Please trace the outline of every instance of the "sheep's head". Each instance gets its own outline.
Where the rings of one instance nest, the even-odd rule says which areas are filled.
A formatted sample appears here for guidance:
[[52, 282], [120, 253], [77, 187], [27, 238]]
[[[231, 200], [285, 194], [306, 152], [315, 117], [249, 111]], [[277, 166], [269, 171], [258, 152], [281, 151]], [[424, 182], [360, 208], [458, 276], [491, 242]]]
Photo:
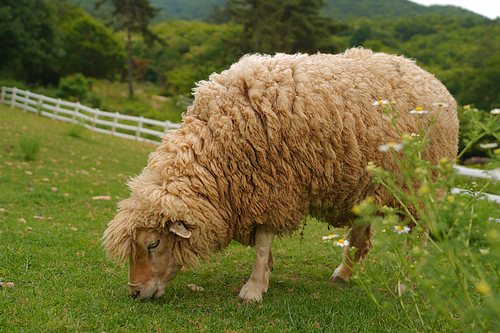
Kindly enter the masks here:
[[123, 224], [118, 226], [119, 228], [113, 228], [117, 225], [110, 226], [106, 231], [104, 235], [104, 244], [109, 255], [123, 261], [129, 258], [129, 280], [128, 284], [130, 291], [130, 296], [137, 300], [158, 299], [165, 293], [167, 287], [174, 279], [182, 267], [176, 259], [173, 253], [175, 239], [189, 239], [192, 234], [185, 226], [182, 222], [177, 221], [168, 223], [166, 230], [157, 231], [149, 229], [139, 229], [129, 232]]
[[[177, 275], [182, 266], [178, 264], [170, 251], [171, 247], [169, 245], [166, 237], [159, 233], [145, 230], [140, 230], [137, 235], [135, 247], [135, 251], [131, 251], [129, 259], [130, 264], [128, 285], [130, 289], [130, 296], [136, 299], [144, 300], [149, 299], [158, 299], [164, 294], [167, 287]], [[192, 235], [181, 222], [172, 222], [169, 227], [170, 231], [183, 238], [188, 238]]]

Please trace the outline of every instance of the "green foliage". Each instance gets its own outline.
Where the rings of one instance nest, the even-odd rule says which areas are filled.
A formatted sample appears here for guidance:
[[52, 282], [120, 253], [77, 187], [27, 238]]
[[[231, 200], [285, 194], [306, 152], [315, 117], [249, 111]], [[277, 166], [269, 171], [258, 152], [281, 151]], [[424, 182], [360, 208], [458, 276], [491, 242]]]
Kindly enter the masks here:
[[189, 95], [196, 82], [207, 78], [212, 72], [219, 72], [228, 68], [230, 64], [236, 61], [240, 55], [237, 51], [229, 42], [234, 40], [241, 31], [241, 27], [233, 24], [221, 25], [208, 24], [203, 22], [171, 21], [162, 23], [152, 27], [153, 32], [164, 41], [165, 46], [155, 45], [149, 48], [140, 36], [135, 36], [132, 42], [132, 53], [136, 59], [151, 59], [151, 63], [147, 65], [146, 76], [159, 83], [163, 83], [170, 95], [175, 96], [179, 94]]
[[34, 161], [36, 158], [40, 150], [41, 145], [41, 141], [39, 137], [37, 136], [33, 136], [24, 134], [20, 137], [19, 142], [19, 146], [25, 159], [29, 161]]
[[[405, 0], [387, 0], [383, 1], [375, 0], [326, 0], [326, 6], [321, 10], [321, 14], [328, 17], [344, 21], [353, 17], [361, 17], [372, 18], [381, 17], [394, 19], [401, 17], [411, 17], [426, 14], [436, 14], [443, 15], [448, 14], [456, 16], [479, 16], [459, 7], [449, 6], [424, 6]], [[227, 0], [150, 0], [152, 6], [161, 9], [153, 23], [157, 23], [170, 20], [206, 20], [216, 6], [220, 9], [224, 6]], [[80, 4], [86, 11], [95, 15], [106, 15], [101, 12], [95, 12], [94, 7], [95, 0], [70, 0], [76, 4]], [[223, 23], [228, 22], [224, 20], [221, 22], [207, 20], [212, 23]], [[111, 12], [113, 8], [108, 8], [106, 12]]]
[[314, 52], [319, 51], [335, 53], [339, 50], [328, 38], [338, 31], [344, 30], [345, 26], [337, 24], [332, 20], [319, 14], [319, 10], [327, 4], [324, 0], [302, 1], [275, 0], [271, 1], [257, 0], [229, 0], [226, 5], [226, 9], [232, 16], [234, 21], [244, 27], [240, 36], [238, 46], [243, 53], [258, 52], [272, 54], [276, 52], [294, 53], [299, 52]]
[[59, 79], [59, 89], [62, 93], [60, 97], [67, 98], [82, 102], [82, 103], [86, 101], [91, 100], [92, 90], [92, 84], [95, 80], [86, 78], [82, 73], [78, 73]]
[[58, 70], [60, 58], [64, 53], [61, 40], [61, 36], [55, 24], [55, 7], [46, 0], [35, 1], [27, 0], [3, 0], [0, 9], [0, 73], [4, 75], [29, 82], [40, 81], [46, 82], [53, 72]]
[[67, 55], [63, 56], [61, 74], [68, 75], [74, 73], [83, 73], [85, 76], [97, 78], [113, 78], [117, 72], [124, 69], [126, 58], [124, 45], [121, 40], [102, 24], [97, 21], [88, 15], [85, 14], [79, 17], [69, 20], [61, 26], [61, 30], [64, 35], [64, 48]]
[[[500, 327], [500, 294], [498, 289], [500, 273], [500, 234], [498, 230], [498, 204], [484, 199], [481, 194], [487, 186], [475, 189], [480, 195], [460, 194], [449, 194], [449, 190], [456, 185], [453, 173], [453, 162], [442, 158], [439, 165], [432, 165], [420, 158], [428, 142], [426, 131], [414, 136], [401, 134], [401, 153], [388, 152], [400, 168], [400, 172], [394, 174], [374, 165], [368, 165], [367, 170], [374, 174], [374, 181], [387, 189], [402, 205], [401, 211], [375, 205], [373, 198], [369, 198], [353, 209], [360, 215], [359, 223], [370, 222], [385, 234], [384, 239], [374, 242], [374, 250], [382, 254], [383, 263], [398, 279], [391, 284], [384, 278], [358, 269], [353, 277], [364, 289], [376, 305], [395, 321], [401, 321], [402, 317], [409, 319], [401, 324], [405, 330], [417, 332], [438, 332], [449, 331], [472, 332], [481, 331], [486, 332], [497, 331]], [[481, 130], [472, 135], [469, 142], [476, 142], [486, 134], [494, 135], [496, 141], [500, 143], [499, 115], [490, 114], [481, 121]], [[393, 302], [382, 301], [374, 291], [385, 290], [390, 294], [395, 290]], [[500, 180], [500, 155], [492, 154], [495, 177]], [[409, 235], [403, 226], [407, 223], [415, 227]], [[397, 306], [399, 316], [393, 315], [392, 304]], [[434, 182], [430, 176], [434, 174], [440, 174]], [[416, 214], [410, 212], [410, 207], [415, 208]], [[419, 320], [410, 320], [416, 315]], [[401, 222], [399, 216], [405, 216]], [[430, 239], [425, 235], [430, 232]]]

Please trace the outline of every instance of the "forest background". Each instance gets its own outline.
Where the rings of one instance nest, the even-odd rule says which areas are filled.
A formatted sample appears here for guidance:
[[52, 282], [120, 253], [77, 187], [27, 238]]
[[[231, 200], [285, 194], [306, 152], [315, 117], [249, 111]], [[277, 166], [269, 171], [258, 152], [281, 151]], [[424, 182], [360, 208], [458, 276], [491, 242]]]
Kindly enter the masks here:
[[[184, 0], [106, 0], [96, 9], [96, 0], [4, 0], [0, 12], [0, 85], [14, 86], [85, 103], [103, 110], [179, 122], [186, 105], [179, 102], [189, 98], [196, 81], [207, 79], [210, 74], [226, 69], [244, 54], [249, 52], [274, 53], [318, 52], [339, 53], [352, 46], [362, 46], [377, 51], [399, 54], [416, 59], [419, 65], [432, 73], [445, 84], [461, 105], [469, 104], [487, 111], [500, 105], [500, 19], [492, 20], [457, 7], [449, 6], [422, 6], [406, 0]], [[131, 28], [130, 56], [134, 89], [127, 93], [127, 18], [117, 10], [121, 4], [139, 12], [144, 7], [152, 9], [146, 17], [130, 15], [129, 20], [137, 20]]]

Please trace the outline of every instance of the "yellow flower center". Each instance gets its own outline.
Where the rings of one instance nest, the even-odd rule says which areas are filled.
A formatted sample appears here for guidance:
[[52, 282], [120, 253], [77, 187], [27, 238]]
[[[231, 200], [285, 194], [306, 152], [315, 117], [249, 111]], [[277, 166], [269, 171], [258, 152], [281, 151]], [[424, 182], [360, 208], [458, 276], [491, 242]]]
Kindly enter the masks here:
[[403, 227], [402, 227], [398, 225], [397, 228], [399, 231], [403, 230]]
[[335, 235], [332, 234], [328, 235], [328, 237], [333, 238], [333, 236]]
[[416, 107], [416, 109], [414, 110], [419, 111], [423, 111], [423, 108], [421, 107]]
[[344, 243], [344, 239], [340, 239], [339, 238], [338, 243], [342, 243], [340, 244]]

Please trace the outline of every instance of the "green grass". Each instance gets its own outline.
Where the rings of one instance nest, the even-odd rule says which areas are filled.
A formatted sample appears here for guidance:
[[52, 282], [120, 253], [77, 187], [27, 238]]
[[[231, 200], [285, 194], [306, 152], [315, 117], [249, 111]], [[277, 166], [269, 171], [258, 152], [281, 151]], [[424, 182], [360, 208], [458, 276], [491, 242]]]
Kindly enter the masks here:
[[[342, 230], [328, 230], [326, 225], [312, 221], [307, 224], [302, 239], [299, 234], [273, 242], [275, 265], [268, 293], [261, 304], [243, 304], [237, 300], [239, 290], [250, 276], [254, 258], [254, 250], [235, 243], [196, 270], [181, 272], [161, 300], [135, 303], [128, 295], [127, 284], [128, 265], [121, 266], [105, 257], [100, 241], [107, 224], [114, 217], [117, 201], [128, 196], [126, 180], [142, 170], [154, 146], [94, 133], [84, 130], [77, 136], [70, 135], [71, 125], [0, 105], [0, 239], [0, 282], [14, 282], [14, 288], [0, 287], [0, 332], [220, 332], [401, 332], [400, 326], [379, 311], [362, 289], [354, 284], [334, 284], [328, 279], [341, 261], [340, 250], [320, 238], [330, 233], [342, 233]], [[21, 135], [35, 135], [40, 138], [40, 151], [34, 161], [26, 161], [18, 145]], [[386, 275], [388, 280], [393, 279], [392, 274], [378, 259], [377, 253], [371, 252], [363, 267], [369, 274]], [[376, 296], [390, 303], [395, 297], [382, 290]], [[195, 284], [204, 288], [201, 292], [191, 292], [187, 284]], [[92, 200], [94, 196], [110, 196], [112, 201]], [[376, 237], [382, 242], [384, 234], [379, 232]]]

